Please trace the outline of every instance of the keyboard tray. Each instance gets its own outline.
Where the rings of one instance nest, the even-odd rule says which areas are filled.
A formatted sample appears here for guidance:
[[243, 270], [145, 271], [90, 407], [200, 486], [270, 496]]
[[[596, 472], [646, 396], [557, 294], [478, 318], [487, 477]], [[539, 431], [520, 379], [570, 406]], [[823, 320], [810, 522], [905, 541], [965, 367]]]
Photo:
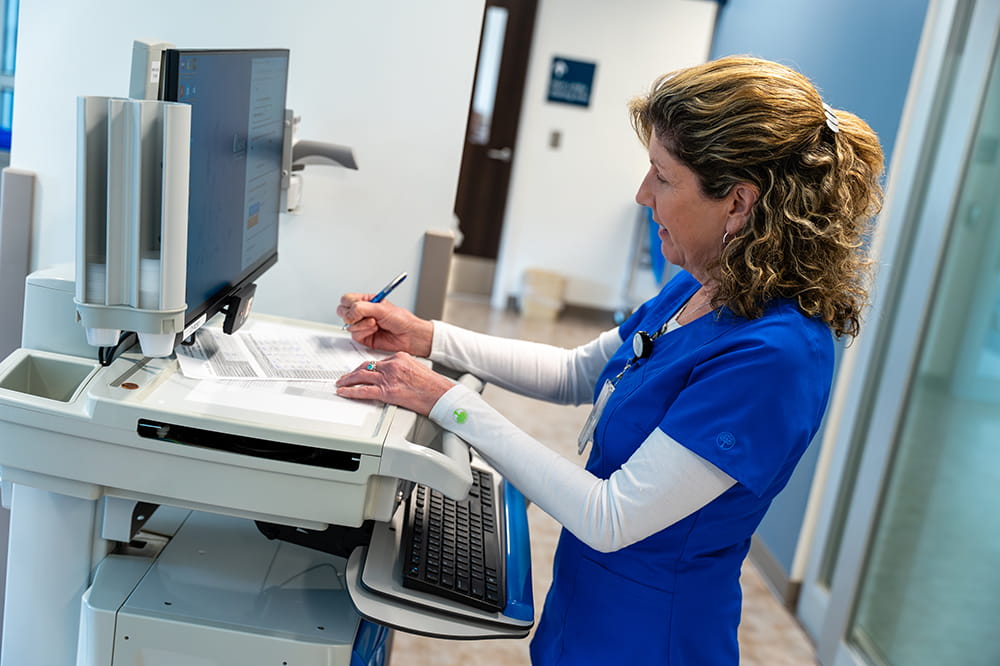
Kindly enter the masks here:
[[528, 635], [534, 620], [530, 570], [530, 550], [526, 521], [526, 507], [523, 496], [494, 472], [495, 496], [504, 498], [504, 510], [507, 527], [507, 545], [505, 555], [507, 574], [507, 605], [502, 612], [489, 611], [402, 586], [402, 561], [405, 556], [402, 541], [402, 509], [398, 511], [391, 522], [376, 524], [369, 547], [356, 549], [350, 556], [347, 571], [348, 590], [360, 614], [374, 622], [407, 632], [441, 638], [465, 639], [520, 638]]

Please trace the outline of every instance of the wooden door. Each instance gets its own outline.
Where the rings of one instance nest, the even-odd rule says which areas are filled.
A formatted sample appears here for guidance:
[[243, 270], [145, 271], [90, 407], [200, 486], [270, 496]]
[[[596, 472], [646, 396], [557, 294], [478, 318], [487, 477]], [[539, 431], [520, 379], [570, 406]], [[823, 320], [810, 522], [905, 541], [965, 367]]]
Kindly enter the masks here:
[[455, 206], [463, 241], [455, 251], [459, 254], [495, 260], [498, 252], [509, 187], [509, 183], [538, 0], [487, 0], [475, 83], [470, 107]]

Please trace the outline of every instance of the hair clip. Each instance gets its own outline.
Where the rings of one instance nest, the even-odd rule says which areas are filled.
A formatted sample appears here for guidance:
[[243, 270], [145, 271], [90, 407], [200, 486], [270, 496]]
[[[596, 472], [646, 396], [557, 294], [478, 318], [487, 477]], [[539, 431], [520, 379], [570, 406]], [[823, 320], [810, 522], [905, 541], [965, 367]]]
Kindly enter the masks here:
[[823, 107], [825, 116], [826, 124], [833, 133], [839, 133], [839, 120], [834, 109], [827, 103], [823, 102]]

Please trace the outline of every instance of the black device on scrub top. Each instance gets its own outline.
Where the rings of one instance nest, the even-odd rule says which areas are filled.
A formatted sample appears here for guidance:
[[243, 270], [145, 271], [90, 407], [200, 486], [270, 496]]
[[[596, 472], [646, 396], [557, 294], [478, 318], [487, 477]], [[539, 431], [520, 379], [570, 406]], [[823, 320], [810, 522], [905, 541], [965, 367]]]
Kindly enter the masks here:
[[633, 354], [636, 360], [648, 357], [652, 351], [654, 341], [658, 335], [653, 336], [645, 331], [638, 331], [633, 335], [632, 344]]

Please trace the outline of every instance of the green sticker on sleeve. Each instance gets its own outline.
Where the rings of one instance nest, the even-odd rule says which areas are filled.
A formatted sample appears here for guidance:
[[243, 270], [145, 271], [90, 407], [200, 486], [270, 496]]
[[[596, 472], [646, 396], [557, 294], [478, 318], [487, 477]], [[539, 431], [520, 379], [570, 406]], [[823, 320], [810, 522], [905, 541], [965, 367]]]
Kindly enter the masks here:
[[460, 424], [464, 424], [467, 420], [468, 416], [467, 412], [463, 409], [456, 409], [453, 413], [454, 418], [456, 422]]

